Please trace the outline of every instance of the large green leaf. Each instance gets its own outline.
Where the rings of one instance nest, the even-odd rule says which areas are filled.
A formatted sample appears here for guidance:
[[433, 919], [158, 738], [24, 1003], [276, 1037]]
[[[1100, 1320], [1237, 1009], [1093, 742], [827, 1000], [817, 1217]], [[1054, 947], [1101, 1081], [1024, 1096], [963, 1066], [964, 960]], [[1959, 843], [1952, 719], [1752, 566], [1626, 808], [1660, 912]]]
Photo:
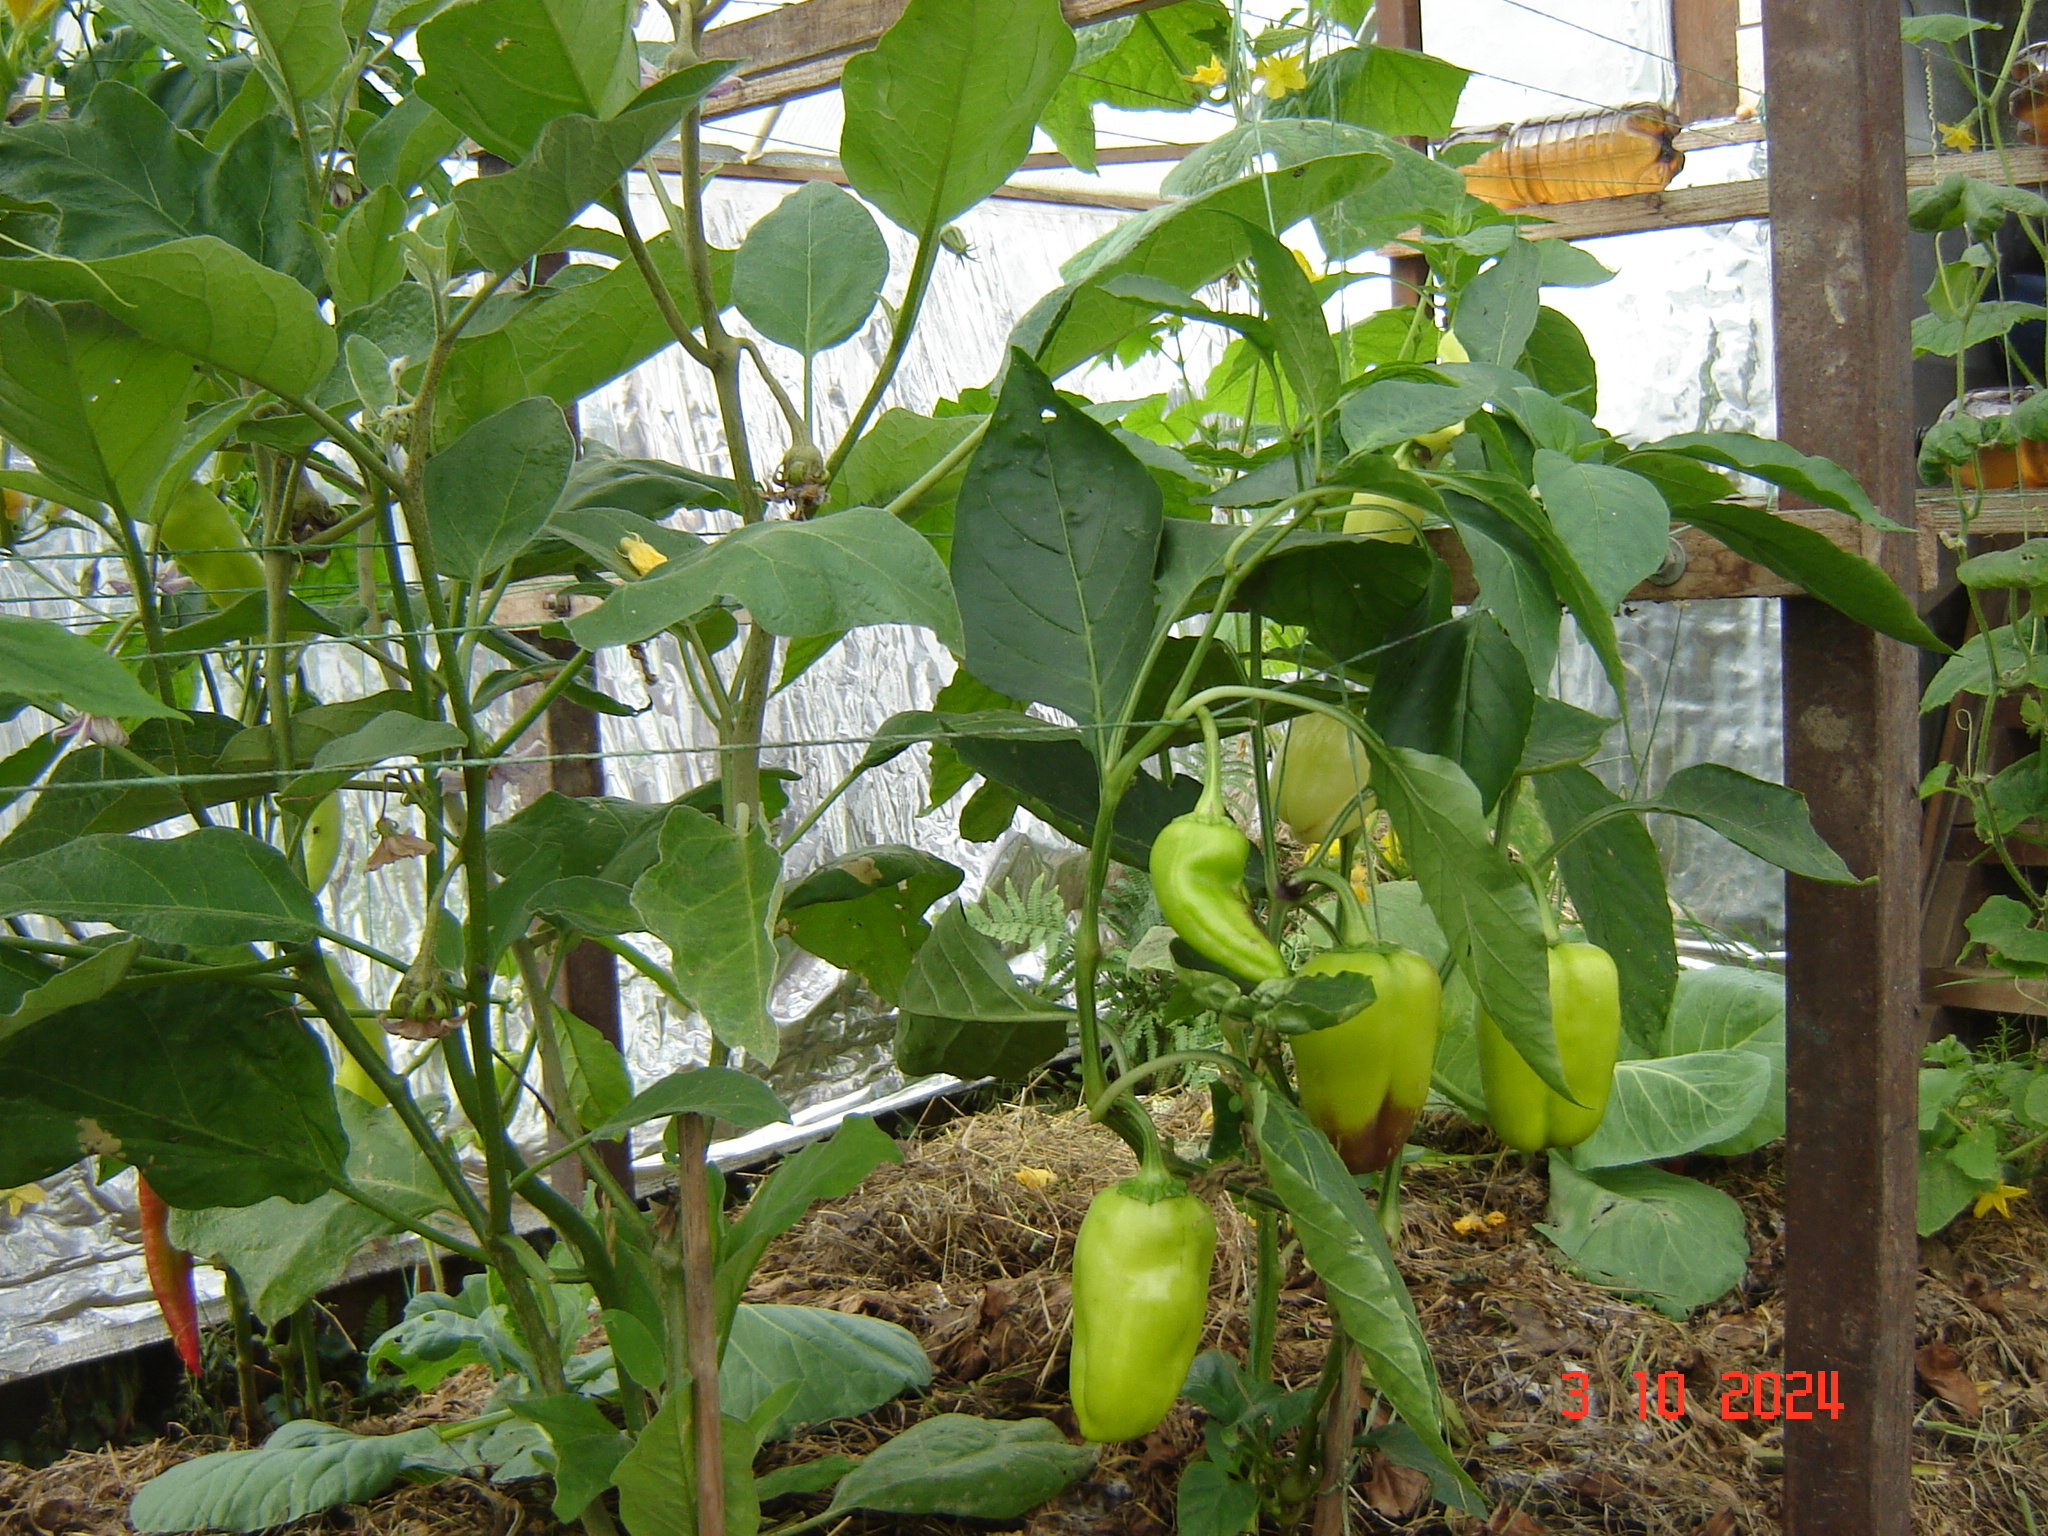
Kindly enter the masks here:
[[[930, 471], [980, 423], [974, 416], [927, 417], [898, 407], [882, 412], [854, 446], [832, 483], [823, 511], [832, 514], [852, 507], [888, 505]], [[965, 468], [965, 463], [904, 510], [913, 517], [954, 502]]]
[[489, 863], [500, 879], [491, 892], [492, 945], [497, 954], [523, 933], [549, 893], [570, 880], [595, 880], [617, 888], [619, 896], [630, 903], [630, 886], [658, 856], [659, 829], [669, 807], [606, 797], [571, 798], [550, 792], [491, 829], [488, 841]]
[[1680, 1319], [1721, 1296], [1741, 1281], [1747, 1267], [1748, 1247], [1742, 1210], [1727, 1194], [1696, 1181], [1648, 1167], [1613, 1168], [1585, 1174], [1572, 1167], [1564, 1154], [1552, 1153], [1549, 1162], [1551, 1184], [1550, 1221], [1538, 1227], [1590, 1280], [1643, 1296], [1665, 1315]]
[[1659, 569], [1669, 552], [1670, 513], [1654, 484], [1631, 471], [1593, 462], [1580, 462], [1550, 448], [1538, 448], [1533, 459], [1537, 489], [1561, 539], [1577, 559], [1597, 597], [1608, 607], [1616, 607], [1633, 587]]
[[1471, 561], [1481, 605], [1493, 613], [1524, 654], [1532, 678], [1549, 678], [1557, 654], [1561, 622], [1558, 596], [1545, 569], [1543, 557], [1535, 541], [1520, 526], [1485, 503], [1453, 493], [1440, 498]]
[[902, 1514], [950, 1514], [1009, 1522], [1046, 1501], [1083, 1476], [1096, 1464], [1096, 1447], [1072, 1445], [1052, 1421], [1040, 1418], [1000, 1421], [948, 1413], [924, 1419], [880, 1446], [839, 1482], [831, 1509], [863, 1509]]
[[208, 827], [171, 840], [94, 834], [0, 868], [0, 912], [10, 915], [33, 913], [75, 922], [103, 922], [164, 944], [225, 945], [254, 940], [288, 942], [308, 938], [320, 921], [313, 899], [282, 853], [268, 844], [232, 828]]
[[1571, 1150], [1571, 1162], [1581, 1170], [1645, 1163], [1684, 1155], [1733, 1137], [1751, 1124], [1766, 1105], [1772, 1080], [1771, 1064], [1763, 1055], [1740, 1049], [1724, 1049], [1625, 1061], [1617, 1066], [1605, 1116], [1592, 1137]]
[[799, 1391], [760, 1429], [763, 1440], [784, 1439], [803, 1426], [866, 1413], [909, 1389], [930, 1385], [932, 1368], [919, 1341], [907, 1329], [884, 1320], [815, 1307], [780, 1305], [743, 1305], [738, 1308], [720, 1361], [720, 1408], [748, 1421], [786, 1383], [796, 1383]]
[[810, 953], [863, 976], [881, 996], [894, 1002], [915, 954], [931, 930], [923, 916], [930, 906], [959, 887], [965, 874], [955, 865], [914, 848], [893, 844], [858, 848], [820, 867], [785, 893], [781, 910], [794, 942]]
[[302, 103], [323, 101], [351, 56], [351, 45], [343, 24], [344, 0], [245, 0], [244, 7], [262, 57], [277, 73], [293, 98]]
[[[1626, 817], [1604, 822], [1563, 847], [1557, 865], [1588, 940], [1606, 950], [1616, 963], [1620, 987], [1623, 1025], [1628, 1041], [1640, 1048], [1650, 1048], [1661, 1036], [1679, 978], [1675, 931], [1660, 852], [1646, 827], [1638, 818]], [[1591, 771], [1575, 765], [1537, 775], [1533, 783], [1544, 815], [1553, 829], [1561, 831], [1619, 800]]]
[[1826, 458], [1803, 454], [1783, 443], [1745, 433], [1705, 432], [1676, 435], [1644, 445], [1642, 450], [1674, 453], [1739, 471], [1774, 484], [1820, 506], [1847, 513], [1867, 522], [1885, 522], [1863, 488], [1845, 471]]
[[210, 52], [204, 18], [197, 8], [183, 0], [104, 0], [103, 9], [127, 25], [133, 27], [163, 47], [182, 63], [196, 71], [208, 63]]
[[45, 708], [67, 706], [82, 713], [112, 717], [181, 719], [182, 715], [143, 690], [126, 668], [88, 641], [50, 620], [7, 615], [0, 617], [0, 693]]
[[1806, 878], [1843, 885], [1862, 882], [1814, 830], [1803, 793], [1720, 764], [1694, 764], [1673, 774], [1647, 805], [1650, 810], [1683, 816], [1702, 823], [1761, 859]]
[[1377, 1219], [1329, 1141], [1292, 1102], [1260, 1081], [1250, 1097], [1255, 1133], [1272, 1188], [1286, 1206], [1305, 1257], [1323, 1283], [1326, 1296], [1344, 1330], [1363, 1355], [1375, 1385], [1403, 1421], [1448, 1468], [1457, 1466], [1444, 1440], [1437, 1379], [1428, 1344], [1399, 1271]]
[[989, 430], [972, 460], [956, 504], [952, 575], [966, 629], [964, 663], [981, 682], [1011, 697], [1052, 704], [1086, 727], [1119, 721], [1138, 681], [1153, 627], [1153, 582], [1163, 518], [1161, 491], [1142, 465], [1110, 432], [1057, 394], [1050, 382], [1022, 353], [1015, 353]]
[[878, 624], [903, 623], [927, 626], [949, 647], [959, 644], [960, 618], [944, 566], [923, 536], [883, 510], [865, 508], [807, 521], [772, 520], [729, 532], [693, 559], [674, 559], [647, 578], [621, 586], [594, 611], [568, 623], [570, 636], [589, 649], [635, 643], [685, 619], [725, 596], [743, 605], [753, 621], [774, 634], [801, 637]]
[[[1422, 545], [1334, 536], [1298, 535], [1259, 563], [1240, 589], [1244, 604], [1275, 623], [1302, 626], [1309, 640], [1337, 664], [1372, 669], [1389, 635], [1428, 593], [1433, 559]], [[1162, 604], [1156, 620], [1163, 623], [1179, 619]], [[1169, 540], [1183, 534], [1183, 519], [1169, 524]], [[1234, 533], [1226, 524], [1219, 532]]]
[[1469, 71], [1426, 54], [1384, 46], [1362, 45], [1326, 53], [1308, 68], [1308, 89], [1275, 104], [1267, 110], [1279, 115], [1334, 119], [1390, 134], [1440, 138], [1449, 133]]
[[0, 314], [0, 433], [30, 455], [63, 495], [82, 503], [100, 502], [131, 516], [148, 517], [159, 478], [176, 451], [185, 426], [185, 408], [196, 381], [196, 368], [190, 357], [146, 339], [93, 306], [69, 304], [56, 308], [31, 298]]
[[329, 374], [337, 352], [334, 334], [322, 319], [312, 293], [290, 277], [270, 269], [215, 236], [205, 235], [171, 241], [140, 252], [85, 261], [51, 257], [0, 257], [0, 288], [14, 288], [54, 300], [81, 300], [99, 304], [141, 334], [284, 395], [304, 395]]
[[1536, 697], [1523, 655], [1490, 612], [1476, 608], [1445, 624], [1434, 625], [1390, 645], [1380, 658], [1367, 709], [1368, 721], [1391, 744], [1457, 762], [1480, 793], [1483, 808], [1490, 810], [1519, 767], [1529, 732]]
[[568, 113], [605, 120], [623, 109], [639, 89], [639, 62], [630, 25], [635, 9], [627, 0], [469, 0], [440, 11], [416, 33], [424, 73], [417, 93], [489, 151], [515, 164], [525, 158], [549, 122]]
[[427, 462], [423, 487], [435, 567], [443, 574], [478, 585], [510, 562], [539, 534], [564, 487], [576, 447], [561, 407], [549, 398], [535, 397], [516, 403], [476, 423]]
[[350, 209], [337, 230], [328, 261], [328, 281], [337, 314], [345, 315], [375, 303], [406, 277], [404, 246], [396, 239], [406, 220], [407, 208], [403, 195], [393, 186], [380, 185]]
[[648, 87], [616, 116], [602, 121], [576, 112], [549, 119], [526, 160], [503, 175], [473, 178], [458, 185], [453, 197], [465, 244], [490, 272], [509, 271], [543, 248], [583, 210], [616, 188], [621, 177], [645, 156], [732, 66], [717, 60], [697, 63]]
[[[252, 1309], [265, 1325], [276, 1324], [323, 1291], [341, 1282], [350, 1262], [368, 1239], [403, 1229], [336, 1190], [297, 1205], [275, 1197], [244, 1207], [183, 1209], [172, 1212], [170, 1234], [177, 1246], [233, 1270], [245, 1287]], [[371, 1104], [352, 1092], [334, 1095], [348, 1143], [346, 1181], [391, 1208], [416, 1219], [430, 1215], [448, 1201], [435, 1170], [388, 1106]]]
[[701, 1114], [751, 1130], [789, 1117], [786, 1109], [768, 1086], [758, 1078], [730, 1067], [708, 1066], [671, 1073], [630, 1098], [612, 1117], [590, 1129], [598, 1139], [611, 1139], [645, 1122], [686, 1114]]
[[1214, 0], [1181, 0], [1177, 4], [1076, 29], [1074, 54], [1068, 73], [1046, 105], [1039, 124], [1078, 170], [1096, 172], [1093, 105], [1102, 103], [1121, 108], [1150, 111], [1191, 111], [1206, 94], [1188, 78], [1216, 50], [1202, 35], [1229, 24], [1229, 11]]
[[871, 213], [857, 200], [829, 181], [808, 182], [755, 222], [733, 259], [733, 300], [741, 312], [766, 338], [808, 356], [837, 346], [851, 338], [867, 320], [888, 277], [890, 264], [888, 247]]
[[1068, 68], [1075, 44], [1056, 0], [913, 0], [872, 50], [848, 59], [840, 82], [845, 114], [839, 155], [852, 187], [899, 226], [925, 241], [1005, 182], [1025, 160], [1039, 115]]
[[1335, 403], [1341, 376], [1336, 348], [1328, 332], [1320, 298], [1294, 254], [1258, 222], [1246, 221], [1246, 234], [1259, 287], [1260, 305], [1274, 332], [1279, 360], [1295, 393], [1309, 412], [1319, 412]]
[[910, 1077], [943, 1072], [969, 1080], [986, 1076], [1014, 1079], [1028, 1075], [1064, 1047], [1073, 1018], [1072, 1011], [1029, 993], [1014, 977], [998, 946], [968, 923], [963, 908], [956, 904], [938, 915], [901, 988], [895, 1052], [899, 1068]]
[[168, 1203], [183, 1207], [243, 1206], [274, 1197], [300, 1202], [314, 1199], [345, 1173], [348, 1143], [337, 1115], [329, 1057], [308, 1028], [269, 994], [227, 985], [197, 983], [114, 993], [49, 1016], [0, 1044], [0, 1172], [11, 1186], [48, 1176], [91, 1153], [115, 1157], [138, 1166]]
[[1372, 781], [1431, 910], [1486, 1011], [1536, 1073], [1560, 1092], [1567, 1092], [1550, 1019], [1547, 951], [1532, 890], [1492, 843], [1477, 789], [1456, 764], [1437, 756], [1376, 742], [1371, 749]]
[[1732, 503], [1688, 507], [1684, 518], [1747, 559], [1771, 569], [1858, 622], [1905, 643], [1946, 655], [1951, 649], [1927, 628], [1911, 601], [1879, 567], [1862, 556], [1839, 547], [1822, 532], [1774, 515], [1765, 509]]
[[61, 970], [51, 971], [30, 956], [16, 955], [8, 970], [0, 973], [0, 987], [13, 996], [5, 1012], [0, 1012], [0, 1043], [55, 1013], [103, 997], [125, 979], [143, 944], [132, 936], [109, 944], [88, 958], [79, 960]]
[[[126, 757], [104, 747], [78, 743], [65, 752], [43, 784], [58, 792], [38, 794], [26, 813], [0, 842], [0, 865], [65, 845], [81, 834], [131, 832], [190, 812], [178, 786], [151, 775], [135, 759], [164, 775], [179, 772], [179, 759], [172, 751], [172, 720], [146, 719], [132, 729]], [[188, 724], [174, 726], [182, 738], [186, 770], [212, 771], [222, 746], [242, 730], [237, 720], [204, 712], [194, 712]], [[212, 779], [195, 787], [202, 805], [263, 793], [269, 779]], [[10, 785], [9, 794], [19, 794], [23, 778]], [[15, 767], [34, 762], [32, 756]]]
[[393, 1434], [364, 1436], [315, 1420], [294, 1420], [280, 1427], [260, 1449], [217, 1452], [181, 1462], [143, 1485], [130, 1505], [127, 1522], [138, 1532], [228, 1531], [253, 1532], [280, 1526], [327, 1509], [364, 1500], [385, 1490], [409, 1469], [437, 1475], [452, 1470], [446, 1445], [430, 1427]]
[[1729, 966], [1716, 966], [1686, 971], [1680, 976], [1660, 1045], [1663, 1055], [1738, 1048], [1756, 1054], [1770, 1065], [1772, 1082], [1762, 1108], [1749, 1124], [1731, 1136], [1700, 1149], [1717, 1155], [1732, 1156], [1750, 1151], [1782, 1136], [1786, 1128], [1785, 1073], [1785, 984], [1781, 975]]
[[632, 889], [632, 901], [652, 932], [670, 946], [673, 971], [682, 990], [722, 1042], [742, 1047], [763, 1064], [772, 1064], [779, 1051], [779, 1033], [767, 1002], [779, 961], [774, 938], [781, 860], [758, 820], [742, 834], [685, 805], [670, 810], [660, 831], [660, 860], [639, 877]]
[[1452, 314], [1453, 328], [1475, 362], [1511, 367], [1521, 355], [1535, 328], [1543, 278], [1543, 258], [1538, 242], [1514, 238], [1496, 260], [1467, 284]]
[[556, 1487], [551, 1509], [559, 1520], [574, 1520], [610, 1485], [618, 1465], [631, 1445], [631, 1439], [612, 1424], [595, 1402], [574, 1392], [516, 1400], [508, 1406], [522, 1419], [539, 1426], [545, 1433], [549, 1451], [541, 1457], [543, 1466], [551, 1462]]
[[[619, 1492], [619, 1514], [629, 1536], [698, 1536], [694, 1435], [691, 1423], [691, 1392], [675, 1388], [669, 1394], [617, 1466], [613, 1481]], [[759, 1524], [759, 1510], [751, 1464], [758, 1447], [746, 1421], [722, 1415], [721, 1431], [727, 1536], [754, 1536]]]

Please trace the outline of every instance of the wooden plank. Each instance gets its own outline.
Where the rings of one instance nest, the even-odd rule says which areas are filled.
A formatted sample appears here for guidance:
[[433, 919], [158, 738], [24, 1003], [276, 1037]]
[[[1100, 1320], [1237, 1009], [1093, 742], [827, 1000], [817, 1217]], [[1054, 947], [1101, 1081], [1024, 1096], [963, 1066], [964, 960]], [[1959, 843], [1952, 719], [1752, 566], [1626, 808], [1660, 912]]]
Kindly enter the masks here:
[[[720, 176], [736, 179], [800, 182], [823, 180], [848, 186], [847, 176], [836, 158], [808, 153], [776, 152], [747, 157], [725, 145], [705, 144], [703, 161]], [[1040, 186], [1012, 182], [996, 189], [990, 196], [999, 200], [1139, 211], [1159, 206], [1163, 199], [1150, 195]], [[654, 155], [646, 163], [664, 174], [680, 174], [680, 160], [674, 155]]]
[[2042, 988], [2043, 982], [2018, 983], [2004, 973], [1983, 969], [1960, 967], [1930, 967], [1923, 971], [1924, 1000], [1931, 1006], [1977, 1009], [2006, 1014], [2021, 1014], [2039, 1017], [2048, 1016], [2048, 996], [2030, 995], [2027, 987]]
[[[1870, 885], [1843, 887], [1787, 878], [1786, 1370], [1824, 1373], [1842, 1407], [1786, 1424], [1782, 1523], [1786, 1536], [1907, 1536], [1911, 1528], [1918, 1011], [1922, 991], [1918, 851], [1918, 654], [1804, 598], [1783, 601], [1786, 780], [1805, 794], [1818, 831]], [[1909, 330], [1913, 306], [1906, 238], [1903, 61], [1895, 11], [1860, 0], [1763, 0], [1763, 30], [1772, 121], [1772, 277], [1779, 434], [1798, 449], [1832, 458], [1867, 487], [1881, 507], [1914, 506]], [[1869, 533], [1869, 551], [1911, 592], [1919, 586], [1910, 542]]]
[[[1972, 535], [2011, 534], [2048, 534], [2048, 490], [1991, 492], [1973, 497], [1964, 492], [1970, 512], [1969, 529]], [[1938, 488], [1920, 490], [1916, 499], [1923, 523], [1941, 532], [1960, 533], [1963, 520], [1957, 492]]]
[[[738, 80], [722, 88], [705, 104], [706, 119], [734, 116], [833, 88], [848, 57], [871, 47], [904, 10], [908, 0], [798, 0], [769, 11], [710, 29], [701, 41], [703, 57], [745, 60]], [[1109, 20], [1170, 4], [1174, 0], [1062, 0], [1062, 11], [1072, 25]]]
[[1676, 109], [1682, 122], [1732, 117], [1741, 103], [1737, 80], [1739, 66], [1736, 43], [1739, 14], [1738, 0], [1670, 0], [1673, 58], [1677, 79]]

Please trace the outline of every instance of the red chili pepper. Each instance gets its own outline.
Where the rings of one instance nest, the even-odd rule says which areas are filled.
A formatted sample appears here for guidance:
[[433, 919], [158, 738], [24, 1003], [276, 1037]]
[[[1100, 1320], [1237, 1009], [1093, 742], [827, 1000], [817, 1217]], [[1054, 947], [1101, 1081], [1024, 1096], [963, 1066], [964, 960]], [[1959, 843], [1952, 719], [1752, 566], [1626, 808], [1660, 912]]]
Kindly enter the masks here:
[[146, 1266], [152, 1290], [181, 1359], [194, 1377], [202, 1374], [196, 1293], [192, 1277], [192, 1255], [173, 1247], [167, 1232], [169, 1209], [144, 1178], [137, 1174], [138, 1208]]

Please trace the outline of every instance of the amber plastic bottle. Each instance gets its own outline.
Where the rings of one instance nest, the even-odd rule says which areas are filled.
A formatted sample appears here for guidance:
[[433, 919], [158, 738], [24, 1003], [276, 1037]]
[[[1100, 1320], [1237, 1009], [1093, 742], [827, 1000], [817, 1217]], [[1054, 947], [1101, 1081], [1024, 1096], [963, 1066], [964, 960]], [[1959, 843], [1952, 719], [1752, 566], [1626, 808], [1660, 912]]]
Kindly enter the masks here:
[[[1956, 466], [1952, 472], [1959, 485], [1970, 490], [1997, 490], [2048, 487], [2048, 443], [2022, 439], [2016, 447], [1988, 446], [1978, 449], [1973, 462]], [[2036, 392], [2030, 385], [2016, 388], [1989, 388], [1970, 391], [1944, 408], [1940, 420], [1947, 420], [1959, 415], [1988, 419], [2010, 414], [2016, 405]]]
[[2048, 143], [2048, 42], [2037, 42], [2021, 50], [2014, 60], [2013, 83], [2007, 98], [2008, 109], [2021, 128], [2023, 137], [2034, 143]]
[[1552, 117], [1489, 129], [1464, 130], [1446, 143], [1492, 142], [1492, 147], [1463, 170], [1472, 194], [1500, 207], [1552, 204], [1662, 190], [1685, 164], [1673, 143], [1682, 125], [1669, 109], [1650, 102], [1620, 108]]

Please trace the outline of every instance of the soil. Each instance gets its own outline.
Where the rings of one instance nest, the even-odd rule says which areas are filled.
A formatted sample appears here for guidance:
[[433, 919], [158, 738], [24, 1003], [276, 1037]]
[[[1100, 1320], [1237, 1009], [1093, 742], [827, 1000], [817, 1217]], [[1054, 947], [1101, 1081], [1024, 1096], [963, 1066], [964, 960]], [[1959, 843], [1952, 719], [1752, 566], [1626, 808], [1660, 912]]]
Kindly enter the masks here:
[[[1426, 1478], [1374, 1454], [1354, 1481], [1352, 1530], [1429, 1536], [1742, 1535], [1777, 1530], [1783, 1421], [1721, 1419], [1722, 1373], [1775, 1370], [1782, 1340], [1781, 1166], [1771, 1150], [1731, 1160], [1695, 1159], [1684, 1171], [1733, 1195], [1747, 1215], [1751, 1265], [1740, 1287], [1716, 1305], [1677, 1322], [1569, 1274], [1538, 1232], [1547, 1192], [1542, 1177], [1460, 1121], [1428, 1118], [1416, 1139], [1463, 1161], [1412, 1169], [1404, 1188], [1401, 1260], [1446, 1388], [1466, 1421], [1459, 1451], [1495, 1510], [1488, 1522], [1448, 1512], [1429, 1498]], [[921, 1417], [943, 1412], [1049, 1417], [1074, 1432], [1064, 1393], [1069, 1261], [1073, 1234], [1092, 1194], [1134, 1170], [1120, 1143], [1079, 1116], [1016, 1103], [954, 1121], [872, 1175], [852, 1196], [820, 1206], [768, 1254], [747, 1299], [832, 1307], [898, 1321], [922, 1338], [935, 1368], [930, 1392], [767, 1448], [760, 1470], [833, 1452], [861, 1454]], [[1966, 1217], [1921, 1248], [1913, 1528], [1924, 1536], [2033, 1532], [2048, 1506], [2048, 1221], [2031, 1198], [2014, 1204], [2011, 1219]], [[1054, 1503], [1009, 1526], [896, 1516], [855, 1516], [825, 1529], [837, 1536], [956, 1536], [1005, 1528], [1029, 1536], [1168, 1536], [1178, 1469], [1202, 1444], [1197, 1410], [1184, 1402], [1146, 1442], [1107, 1449], [1097, 1474]], [[0, 1463], [0, 1536], [128, 1536], [123, 1511], [134, 1488], [172, 1463], [228, 1443], [197, 1436], [68, 1457], [41, 1470]], [[288, 1529], [367, 1536], [545, 1536], [555, 1530], [541, 1486], [452, 1478], [328, 1513]], [[1208, 1347], [1244, 1349], [1251, 1226], [1222, 1199]], [[1314, 1380], [1330, 1327], [1313, 1277], [1297, 1269], [1282, 1294], [1278, 1371], [1296, 1386]], [[490, 1390], [475, 1366], [364, 1429], [395, 1429], [467, 1416]], [[1679, 1416], [1639, 1418], [1633, 1372], [1680, 1373], [1687, 1387]], [[1183, 1140], [1199, 1135], [1198, 1100], [1155, 1100], [1154, 1113]], [[1592, 1412], [1567, 1419], [1560, 1379], [1567, 1370], [1587, 1374]], [[770, 1505], [763, 1530], [822, 1508], [823, 1496], [789, 1496]]]

